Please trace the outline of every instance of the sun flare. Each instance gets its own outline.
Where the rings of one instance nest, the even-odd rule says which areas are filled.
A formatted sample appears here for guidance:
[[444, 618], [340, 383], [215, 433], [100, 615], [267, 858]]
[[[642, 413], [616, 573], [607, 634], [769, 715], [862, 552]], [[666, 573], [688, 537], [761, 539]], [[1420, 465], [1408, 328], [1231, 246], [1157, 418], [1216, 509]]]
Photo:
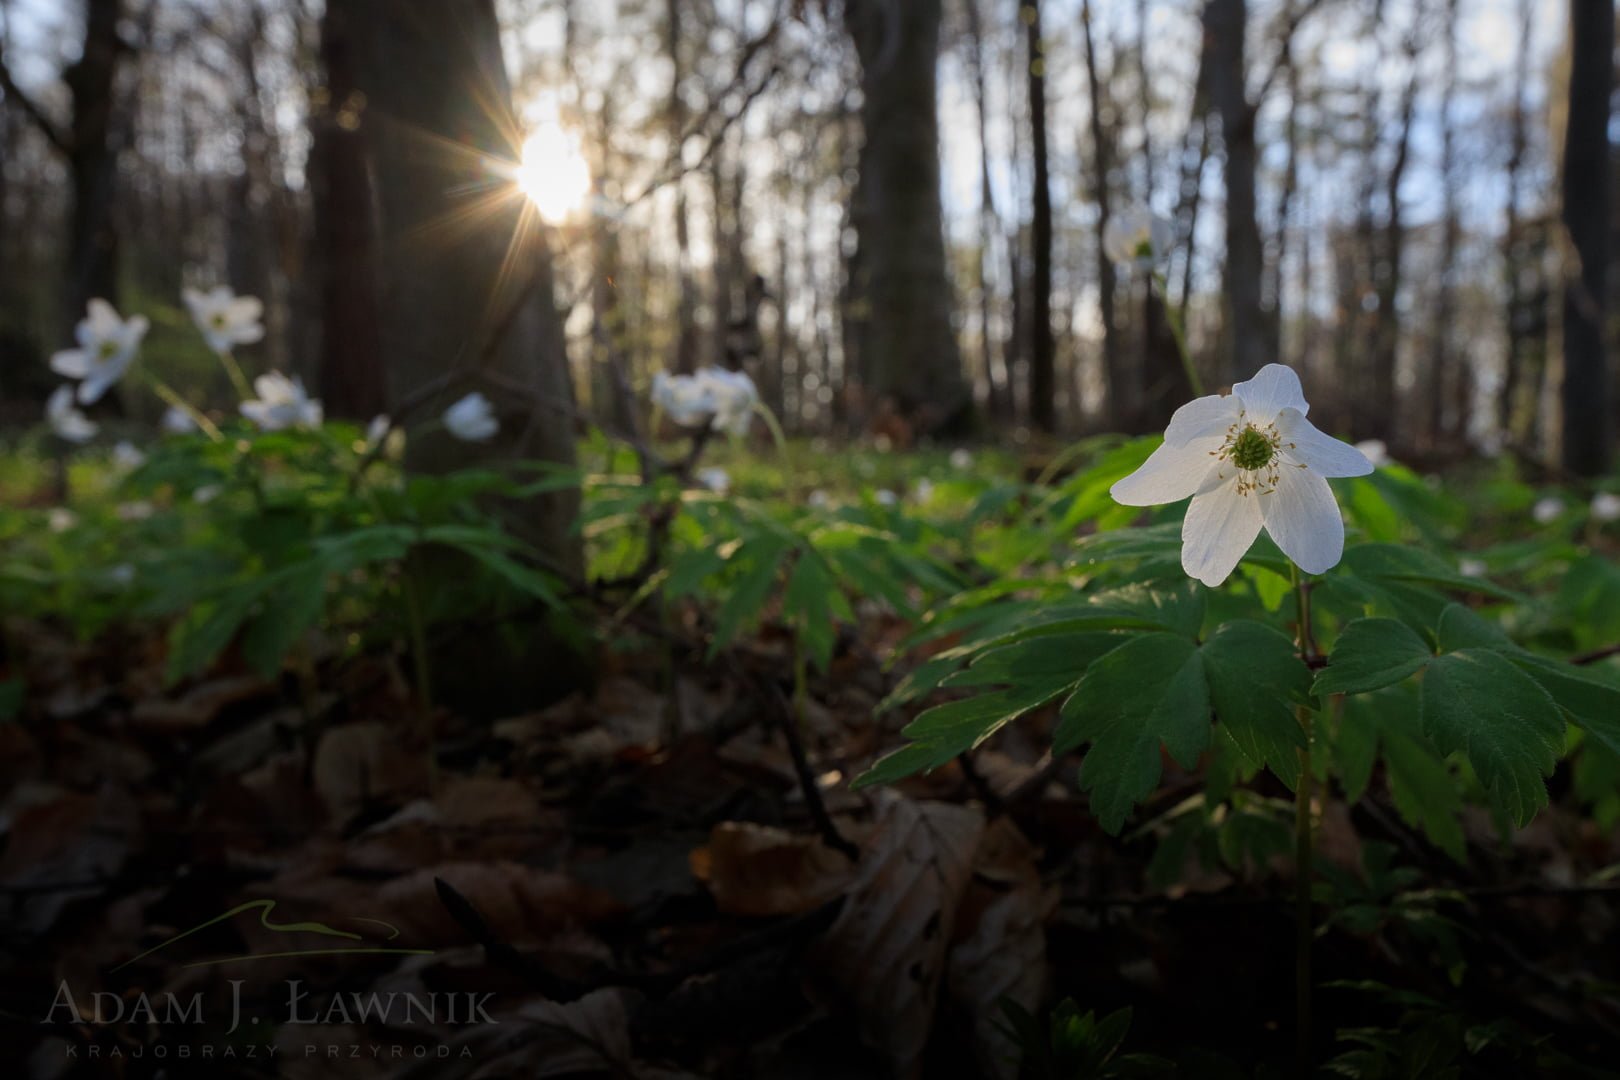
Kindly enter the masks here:
[[533, 130], [524, 141], [514, 179], [519, 188], [545, 220], [555, 223], [574, 216], [585, 206], [592, 190], [592, 180], [589, 167], [577, 139], [559, 125], [547, 124]]

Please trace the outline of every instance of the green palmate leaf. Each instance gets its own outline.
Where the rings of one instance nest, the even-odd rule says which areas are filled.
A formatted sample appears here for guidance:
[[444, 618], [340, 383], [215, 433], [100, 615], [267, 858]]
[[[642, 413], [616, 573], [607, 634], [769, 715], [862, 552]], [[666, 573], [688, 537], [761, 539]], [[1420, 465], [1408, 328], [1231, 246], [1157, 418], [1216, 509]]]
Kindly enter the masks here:
[[1072, 683], [1077, 681], [1095, 659], [1125, 643], [1127, 638], [1120, 634], [1104, 632], [1062, 634], [1036, 637], [985, 652], [968, 667], [943, 680], [943, 686], [966, 687], [1045, 682], [1056, 679]]
[[1620, 685], [1613, 681], [1616, 677], [1522, 652], [1512, 654], [1511, 659], [1547, 691], [1573, 722], [1615, 751], [1620, 752]]
[[784, 542], [774, 536], [755, 540], [736, 549], [730, 559], [746, 566], [732, 586], [730, 594], [716, 615], [716, 628], [710, 653], [716, 653], [734, 640], [740, 631], [758, 617], [770, 593], [780, 565], [788, 550]]
[[275, 575], [276, 582], [267, 592], [274, 602], [264, 604], [243, 633], [242, 652], [247, 662], [264, 677], [271, 678], [279, 671], [287, 654], [302, 635], [320, 619], [325, 609], [327, 568], [323, 560], [315, 559], [287, 568]]
[[1223, 624], [1202, 648], [1202, 661], [1212, 703], [1223, 727], [1243, 757], [1254, 767], [1267, 766], [1292, 790], [1298, 779], [1298, 751], [1306, 745], [1303, 731], [1291, 705], [1307, 703], [1310, 689], [1310, 674], [1288, 636], [1265, 624], [1244, 620], [1236, 620]]
[[1442, 753], [1464, 751], [1489, 795], [1521, 826], [1548, 802], [1543, 776], [1551, 774], [1563, 745], [1564, 724], [1561, 712], [1547, 691], [1500, 653], [1487, 648], [1471, 647], [1437, 657], [1425, 673], [1420, 691], [1423, 730]]
[[1430, 841], [1460, 861], [1464, 856], [1464, 839], [1459, 820], [1463, 799], [1456, 779], [1442, 757], [1420, 737], [1418, 695], [1411, 686], [1393, 686], [1375, 692], [1343, 699], [1334, 745], [1347, 795], [1358, 797], [1364, 791], [1375, 760], [1381, 755], [1385, 766], [1385, 776], [1395, 807], [1405, 821], [1422, 829]]
[[[1372, 723], [1361, 719], [1348, 704], [1342, 704], [1338, 711], [1337, 723], [1331, 727], [1331, 753], [1333, 762], [1337, 769], [1347, 802], [1353, 804], [1359, 800], [1368, 787], [1377, 758], [1378, 744], [1377, 727]], [[1373, 702], [1375, 695], [1369, 695], [1358, 700], [1364, 702]]]
[[1416, 633], [1397, 620], [1385, 618], [1366, 618], [1349, 623], [1340, 634], [1328, 660], [1328, 666], [1316, 676], [1313, 692], [1319, 695], [1341, 693], [1356, 694], [1368, 692], [1401, 681], [1425, 667], [1434, 658], [1430, 648]]
[[[1347, 626], [1314, 688], [1317, 693], [1361, 694], [1397, 683], [1416, 673], [1423, 672], [1420, 697], [1422, 730], [1441, 753], [1463, 752], [1493, 801], [1518, 824], [1523, 825], [1548, 801], [1543, 776], [1550, 775], [1563, 745], [1564, 712], [1543, 682], [1559, 682], [1562, 677], [1557, 667], [1536, 662], [1495, 626], [1462, 605], [1451, 604], [1439, 612], [1437, 636], [1440, 653], [1434, 656], [1412, 630], [1391, 619], [1364, 619]], [[1603, 694], [1579, 686], [1565, 689], [1573, 704], [1584, 713], [1601, 709]], [[1528, 675], [1521, 665], [1532, 666]]]
[[832, 600], [837, 591], [836, 583], [822, 559], [812, 552], [801, 551], [788, 582], [784, 597], [784, 615], [795, 624], [802, 645], [808, 649], [812, 663], [818, 670], [825, 670], [830, 661], [835, 635]]
[[1209, 697], [1198, 647], [1185, 637], [1163, 632], [1140, 635], [1094, 662], [1063, 707], [1061, 722], [1055, 738], [1054, 752], [1064, 753], [1089, 740], [1091, 745], [1080, 770], [1080, 786], [1090, 793], [1091, 808], [1108, 832], [1118, 832], [1131, 808], [1154, 789], [1161, 775], [1160, 750], [1161, 741], [1179, 763], [1190, 769], [1210, 742]]
[[1437, 629], [1437, 651], [1446, 653], [1473, 647], [1495, 650], [1519, 651], [1517, 647], [1499, 626], [1490, 622], [1471, 609], [1458, 604], [1451, 604], [1441, 612]]

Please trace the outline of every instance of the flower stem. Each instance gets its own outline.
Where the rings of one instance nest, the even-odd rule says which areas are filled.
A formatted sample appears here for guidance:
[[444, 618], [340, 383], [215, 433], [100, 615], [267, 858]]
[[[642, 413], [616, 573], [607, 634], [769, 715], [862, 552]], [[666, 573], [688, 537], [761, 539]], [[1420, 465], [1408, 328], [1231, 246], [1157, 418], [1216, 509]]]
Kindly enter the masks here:
[[142, 369], [150, 385], [159, 398], [169, 405], [184, 411], [196, 425], [215, 442], [223, 441], [224, 436], [216, 425], [158, 377], [147, 370]]
[[796, 479], [794, 467], [785, 433], [778, 419], [770, 408], [761, 401], [755, 401], [752, 407], [764, 420], [771, 434], [781, 459], [784, 476], [783, 492], [790, 505], [797, 504]]
[[254, 395], [243, 371], [230, 350], [226, 349], [217, 354], [225, 370], [241, 400], [245, 401], [252, 400]]
[[424, 741], [429, 795], [436, 790], [436, 757], [433, 726], [433, 711], [429, 654], [421, 600], [415, 577], [415, 569], [408, 558], [401, 568], [401, 583], [413, 655], [419, 715], [420, 736]]
[[1151, 277], [1149, 289], [1158, 286], [1165, 313], [1166, 321], [1171, 330], [1183, 369], [1194, 397], [1204, 397], [1203, 385], [1186, 343], [1185, 329], [1182, 324], [1179, 309], [1171, 303], [1168, 290], [1161, 275], [1155, 272]]
[[[1312, 710], [1300, 705], [1297, 714], [1304, 736], [1304, 744], [1298, 751], [1299, 776], [1295, 792], [1295, 860], [1296, 882], [1295, 910], [1296, 924], [1295, 990], [1296, 998], [1296, 1076], [1311, 1076], [1312, 1063], [1311, 1044], [1312, 981], [1311, 956], [1314, 934], [1312, 912], [1313, 832], [1312, 809], [1313, 787], [1311, 744], [1313, 732]], [[1309, 587], [1297, 567], [1291, 564], [1290, 569], [1296, 600], [1297, 633], [1296, 642], [1301, 658], [1309, 662], [1314, 651], [1311, 628]]]

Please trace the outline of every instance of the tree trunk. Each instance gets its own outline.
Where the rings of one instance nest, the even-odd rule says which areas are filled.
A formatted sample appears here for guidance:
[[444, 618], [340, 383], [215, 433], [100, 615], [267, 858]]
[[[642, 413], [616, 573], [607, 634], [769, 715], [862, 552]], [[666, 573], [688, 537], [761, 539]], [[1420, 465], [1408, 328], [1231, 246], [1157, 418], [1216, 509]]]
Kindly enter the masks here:
[[114, 215], [119, 156], [114, 133], [114, 86], [121, 56], [127, 49], [118, 32], [123, 0], [88, 0], [85, 9], [85, 32], [81, 55], [63, 74], [73, 101], [71, 129], [66, 147], [72, 196], [62, 323], [67, 332], [83, 317], [88, 300], [98, 296], [116, 304], [119, 239]]
[[[1375, 293], [1377, 301], [1369, 423], [1357, 432], [1393, 441], [1405, 428], [1398, 413], [1397, 376], [1400, 318], [1397, 308], [1401, 288], [1406, 229], [1401, 202], [1401, 189], [1410, 154], [1411, 139], [1419, 82], [1418, 52], [1420, 47], [1415, 28], [1406, 50], [1410, 73], [1400, 101], [1400, 118], [1394, 156], [1385, 186], [1387, 215], [1382, 237], [1382, 260], [1375, 270]], [[1409, 446], [1410, 440], [1402, 437], [1400, 444]], [[1422, 18], [1421, 3], [1415, 18]]]
[[1080, 10], [1089, 99], [1089, 129], [1092, 145], [1093, 166], [1092, 187], [1098, 210], [1096, 234], [1096, 264], [1099, 310], [1103, 334], [1103, 367], [1107, 384], [1106, 405], [1109, 428], [1126, 431], [1136, 430], [1138, 371], [1127, 364], [1120, 345], [1115, 306], [1117, 284], [1114, 264], [1101, 243], [1112, 215], [1110, 183], [1113, 159], [1111, 137], [1102, 120], [1102, 84], [1097, 66], [1091, 3], [1085, 0]]
[[[1456, 312], [1456, 292], [1454, 278], [1461, 231], [1457, 195], [1455, 132], [1451, 114], [1457, 84], [1459, 0], [1448, 0], [1446, 16], [1445, 82], [1440, 109], [1440, 121], [1442, 132], [1441, 169], [1444, 204], [1434, 323], [1431, 343], [1427, 390], [1429, 395], [1427, 424], [1430, 447], [1437, 449], [1448, 437], [1446, 406], [1453, 365], [1450, 344]], [[1455, 421], [1459, 429], [1466, 426], [1466, 402], [1459, 402], [1461, 409]], [[1458, 372], [1459, 381], [1466, 382], [1466, 372]]]
[[1506, 168], [1505, 230], [1503, 240], [1503, 272], [1506, 295], [1505, 343], [1503, 375], [1497, 396], [1496, 425], [1502, 434], [1511, 435], [1515, 428], [1525, 360], [1523, 347], [1526, 313], [1521, 275], [1522, 255], [1521, 251], [1522, 223], [1520, 206], [1523, 165], [1528, 143], [1525, 93], [1531, 67], [1531, 47], [1535, 0], [1520, 0], [1520, 36], [1515, 70], [1509, 142], [1510, 148]]
[[354, 3], [329, 2], [323, 19], [320, 49], [326, 85], [311, 119], [313, 141], [310, 175], [314, 217], [312, 265], [316, 268], [320, 358], [317, 383], [328, 415], [364, 422], [387, 409], [387, 375], [381, 350], [377, 284], [375, 217], [363, 125], [367, 122], [367, 99], [355, 81], [363, 47], [356, 37], [367, 32]]
[[1610, 225], [1609, 192], [1613, 171], [1608, 134], [1616, 16], [1612, 4], [1590, 0], [1570, 0], [1572, 56], [1562, 182], [1562, 220], [1578, 264], [1565, 270], [1563, 306], [1562, 466], [1567, 473], [1593, 477], [1607, 472], [1612, 457], [1613, 425], [1605, 334], [1606, 276]]
[[1224, 325], [1223, 330], [1224, 364], [1218, 381], [1227, 384], [1249, 377], [1268, 360], [1266, 349], [1270, 339], [1262, 298], [1263, 254], [1256, 209], [1257, 150], [1255, 140], [1255, 112], [1247, 97], [1245, 47], [1247, 0], [1208, 0], [1204, 13], [1205, 47], [1208, 53], [1207, 76], [1211, 104], [1220, 121], [1226, 197], [1226, 258], [1223, 271]]
[[942, 0], [847, 0], [844, 17], [861, 62], [863, 97], [860, 112], [864, 137], [850, 213], [859, 244], [849, 266], [849, 334], [857, 355], [849, 370], [866, 373], [870, 403], [882, 409], [885, 401], [919, 433], [964, 425], [972, 407], [951, 322], [952, 300], [944, 248], [937, 107], [937, 61], [942, 13]]
[[[427, 397], [421, 416], [435, 416], [467, 390], [480, 387], [496, 404], [501, 432], [486, 444], [460, 442], [443, 431], [423, 431], [409, 441], [407, 469], [425, 474], [521, 459], [573, 463], [575, 411], [545, 232], [515, 187], [489, 188], [487, 160], [515, 161], [518, 149], [493, 0], [329, 0], [328, 9], [346, 19], [357, 87], [367, 102], [359, 121], [373, 181], [378, 328], [391, 406]], [[557, 643], [540, 621], [514, 616], [499, 635], [461, 635], [436, 659], [445, 697], [481, 714], [521, 706], [578, 683], [580, 665], [573, 657], [559, 663]], [[576, 579], [582, 573], [582, 546], [571, 528], [578, 506], [576, 490], [501, 506], [510, 530], [529, 542], [552, 568]], [[470, 379], [434, 394], [431, 388], [454, 372], [470, 372]], [[458, 580], [445, 594], [451, 599], [466, 583]]]
[[1053, 233], [1046, 110], [1045, 67], [1039, 0], [1027, 0], [1018, 10], [1026, 28], [1026, 69], [1032, 144], [1032, 240], [1030, 404], [1032, 426], [1049, 434], [1056, 430], [1055, 342], [1051, 322], [1052, 256]]

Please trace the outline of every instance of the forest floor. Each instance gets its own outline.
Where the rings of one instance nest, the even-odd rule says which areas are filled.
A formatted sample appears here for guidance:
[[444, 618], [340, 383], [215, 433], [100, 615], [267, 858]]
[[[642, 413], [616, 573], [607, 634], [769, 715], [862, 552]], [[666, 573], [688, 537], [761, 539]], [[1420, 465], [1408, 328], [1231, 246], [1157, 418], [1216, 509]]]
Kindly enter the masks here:
[[[208, 678], [165, 691], [161, 642], [124, 634], [86, 644], [51, 626], [8, 627], [42, 712], [0, 726], [9, 842], [0, 861], [0, 891], [10, 972], [4, 984], [7, 1044], [26, 1056], [29, 1075], [282, 1075], [882, 1077], [895, 1065], [932, 1077], [1015, 1075], [996, 1000], [1074, 999], [1083, 1010], [1134, 1009], [1125, 1048], [1182, 1060], [1182, 1075], [1287, 1075], [1293, 1044], [1292, 883], [1283, 857], [1231, 869], [1187, 857], [1167, 875], [1147, 830], [1115, 840], [1097, 829], [1073, 783], [1074, 760], [1045, 760], [1047, 716], [1012, 726], [959, 766], [879, 792], [850, 792], [846, 781], [893, 743], [901, 716], [873, 722], [874, 708], [896, 676], [880, 662], [905, 626], [876, 611], [843, 643], [828, 676], [812, 680], [801, 740], [784, 738], [792, 676], [786, 644], [768, 629], [714, 666], [677, 631], [664, 649], [606, 657], [598, 684], [549, 708], [483, 726], [439, 712], [436, 776], [398, 733], [412, 707], [400, 666], [383, 656], [305, 681], [265, 682], [229, 658]], [[1555, 806], [1503, 847], [1488, 816], [1471, 820], [1467, 866], [1433, 852], [1374, 790], [1351, 811], [1329, 799], [1319, 830], [1322, 859], [1359, 875], [1370, 845], [1391, 845], [1424, 875], [1318, 929], [1316, 1043], [1328, 1053], [1342, 1031], [1460, 1022], [1505, 1045], [1545, 1039], [1584, 1061], [1612, 1060], [1620, 1035], [1614, 1002], [1586, 992], [1619, 976], [1615, 890], [1569, 884], [1620, 855], [1588, 819]], [[438, 1000], [435, 1022], [367, 1019], [350, 994]], [[1166, 757], [1166, 781], [1140, 820], [1163, 816], [1199, 787]], [[479, 994], [491, 1023], [446, 1019], [448, 994]], [[201, 1003], [202, 1023], [169, 1023], [159, 994]], [[255, 900], [275, 900], [274, 912], [250, 909], [175, 942], [167, 940]], [[333, 947], [412, 949], [411, 954], [280, 955]], [[310, 921], [364, 940], [288, 929]], [[143, 990], [158, 1022], [136, 1012]]]

